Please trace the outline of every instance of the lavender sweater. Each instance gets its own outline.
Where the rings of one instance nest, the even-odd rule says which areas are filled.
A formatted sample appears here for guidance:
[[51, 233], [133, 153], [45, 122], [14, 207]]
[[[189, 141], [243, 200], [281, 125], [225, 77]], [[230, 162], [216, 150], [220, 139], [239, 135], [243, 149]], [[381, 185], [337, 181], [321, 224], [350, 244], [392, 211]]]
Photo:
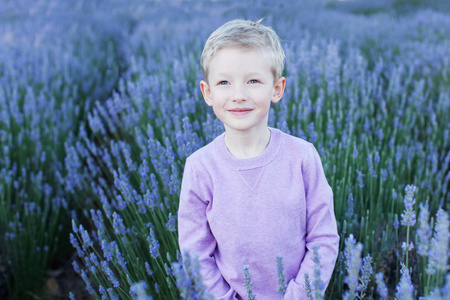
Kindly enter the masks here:
[[230, 154], [226, 147], [223, 134], [217, 137], [214, 141], [192, 154], [186, 161], [181, 190], [178, 218], [180, 248], [197, 254], [200, 262], [203, 280], [209, 291], [217, 299], [246, 299], [246, 289], [244, 282], [243, 266], [247, 264], [252, 275], [253, 290], [258, 300], [273, 299], [280, 299], [281, 295], [277, 293], [277, 273], [276, 256], [282, 256], [287, 282], [286, 300], [307, 298], [304, 286], [304, 272], [313, 278], [313, 246], [319, 246], [322, 282], [327, 286], [333, 271], [338, 252], [338, 244], [339, 240], [334, 213], [332, 191], [326, 180], [319, 156], [313, 145], [303, 140], [286, 134], [276, 129], [270, 128], [271, 134], [270, 144], [262, 155], [248, 159], [237, 159]]

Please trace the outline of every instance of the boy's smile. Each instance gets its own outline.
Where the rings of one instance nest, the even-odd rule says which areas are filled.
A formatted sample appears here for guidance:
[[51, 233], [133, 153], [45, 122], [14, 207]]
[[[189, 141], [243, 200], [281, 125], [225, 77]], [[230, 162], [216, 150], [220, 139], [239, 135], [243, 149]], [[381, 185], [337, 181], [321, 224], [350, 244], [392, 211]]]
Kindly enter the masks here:
[[278, 102], [283, 94], [285, 85], [285, 79], [283, 76], [275, 82], [272, 68], [271, 61], [265, 53], [259, 49], [231, 48], [226, 48], [218, 51], [211, 59], [209, 65], [207, 82], [203, 80], [200, 84], [203, 95], [207, 104], [212, 107], [217, 117], [224, 123], [227, 133], [248, 133], [257, 135], [267, 131], [267, 121], [271, 102], [275, 103]]

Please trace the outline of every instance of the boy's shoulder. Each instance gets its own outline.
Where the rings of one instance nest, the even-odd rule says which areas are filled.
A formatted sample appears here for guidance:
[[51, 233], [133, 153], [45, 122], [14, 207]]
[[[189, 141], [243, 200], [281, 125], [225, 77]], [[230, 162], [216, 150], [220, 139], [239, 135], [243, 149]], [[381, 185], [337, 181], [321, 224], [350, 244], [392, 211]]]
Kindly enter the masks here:
[[314, 145], [306, 140], [301, 138], [284, 132], [278, 129], [270, 129], [280, 132], [281, 135], [284, 142], [284, 149], [291, 149], [295, 151], [305, 151], [309, 149], [314, 148]]
[[217, 156], [217, 144], [221, 138], [222, 139], [223, 139], [224, 133], [222, 133], [213, 140], [207, 144], [197, 150], [188, 156], [190, 157], [186, 158], [191, 161], [201, 161], [210, 160]]

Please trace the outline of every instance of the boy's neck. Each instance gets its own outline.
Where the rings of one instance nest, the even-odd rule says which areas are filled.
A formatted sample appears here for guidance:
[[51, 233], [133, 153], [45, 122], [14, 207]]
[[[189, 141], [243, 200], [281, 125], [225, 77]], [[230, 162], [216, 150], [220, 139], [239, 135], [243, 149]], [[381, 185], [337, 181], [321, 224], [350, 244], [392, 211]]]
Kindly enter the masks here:
[[259, 130], [255, 130], [250, 132], [244, 131], [239, 131], [231, 129], [226, 129], [225, 139], [225, 143], [229, 152], [235, 157], [239, 159], [246, 159], [259, 156], [264, 152], [268, 145], [270, 141], [271, 133], [267, 126], [264, 128]]

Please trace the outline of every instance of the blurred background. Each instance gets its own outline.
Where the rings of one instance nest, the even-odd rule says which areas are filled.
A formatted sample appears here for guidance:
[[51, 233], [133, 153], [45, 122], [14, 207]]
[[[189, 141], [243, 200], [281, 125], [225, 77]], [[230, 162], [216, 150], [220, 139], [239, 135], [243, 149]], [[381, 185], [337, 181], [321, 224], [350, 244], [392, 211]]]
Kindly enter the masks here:
[[256, 20], [274, 28], [280, 37], [287, 56], [284, 74], [287, 79], [287, 89], [282, 101], [272, 107], [269, 125], [314, 143], [321, 155], [327, 177], [335, 195], [335, 209], [341, 240], [341, 253], [325, 299], [388, 299], [425, 296], [429, 299], [444, 299], [449, 289], [449, 234], [448, 211], [449, 207], [450, 1], [439, 0], [265, 1], [152, 1], [120, 0], [102, 1], [0, 0], [0, 299], [208, 299], [194, 261], [186, 274], [181, 268], [177, 241], [176, 216], [181, 178], [186, 157], [222, 132], [223, 128], [203, 102], [198, 84], [202, 77], [199, 64], [201, 51], [209, 34], [225, 22], [237, 18]]

